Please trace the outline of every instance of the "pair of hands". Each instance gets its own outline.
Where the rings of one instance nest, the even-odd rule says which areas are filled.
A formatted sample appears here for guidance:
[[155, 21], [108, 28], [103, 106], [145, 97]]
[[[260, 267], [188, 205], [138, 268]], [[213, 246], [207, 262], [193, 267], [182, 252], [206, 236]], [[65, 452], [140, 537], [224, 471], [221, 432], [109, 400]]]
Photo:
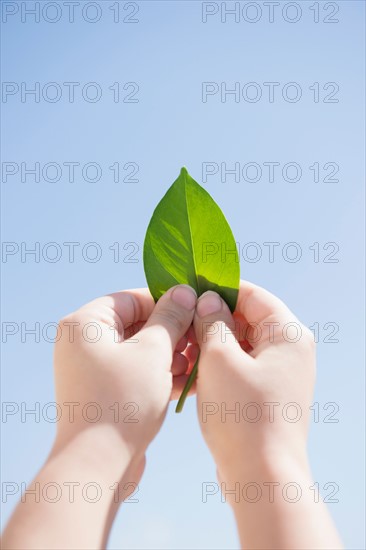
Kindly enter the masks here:
[[[2, 543], [4, 549], [105, 549], [112, 522], [119, 505], [132, 491], [143, 475], [146, 449], [161, 427], [170, 399], [179, 397], [200, 350], [198, 374], [196, 386], [198, 411], [202, 432], [216, 462], [222, 493], [227, 495], [235, 516], [242, 549], [341, 549], [342, 544], [324, 503], [313, 500], [313, 482], [307, 460], [306, 445], [309, 411], [314, 381], [314, 338], [282, 302], [261, 288], [242, 281], [234, 316], [217, 294], [208, 291], [197, 300], [193, 290], [185, 286], [172, 287], [155, 305], [147, 289], [120, 292], [95, 300], [61, 321], [58, 341], [55, 348], [56, 400], [64, 412], [57, 424], [56, 440], [49, 457], [18, 505], [5, 531]], [[59, 498], [49, 501], [47, 490], [51, 486], [63, 494]], [[247, 486], [258, 489], [258, 498], [246, 497]], [[288, 498], [286, 489], [296, 486], [299, 498]], [[98, 492], [91, 504], [86, 492], [89, 486]]]
[[[233, 316], [224, 301], [214, 292], [206, 292], [198, 300], [193, 289], [183, 284], [173, 288], [162, 296], [156, 306], [147, 288], [120, 292], [94, 300], [60, 322], [61, 336], [55, 348], [56, 397], [58, 403], [77, 403], [73, 410], [73, 419], [64, 416], [59, 423], [54, 454], [83, 434], [93, 433], [94, 441], [127, 456], [130, 466], [129, 476], [138, 482], [143, 472], [145, 451], [161, 427], [170, 400], [178, 398], [200, 351], [199, 370], [196, 384], [190, 393], [197, 392], [198, 414], [202, 431], [217, 466], [220, 480], [232, 480], [236, 473], [251, 472], [254, 465], [280, 456], [295, 460], [306, 461], [306, 446], [308, 419], [315, 374], [314, 340], [311, 332], [303, 326], [283, 303], [264, 289], [242, 281], [236, 310]], [[288, 421], [299, 413], [301, 417], [296, 422]], [[288, 403], [296, 403], [290, 411]]]

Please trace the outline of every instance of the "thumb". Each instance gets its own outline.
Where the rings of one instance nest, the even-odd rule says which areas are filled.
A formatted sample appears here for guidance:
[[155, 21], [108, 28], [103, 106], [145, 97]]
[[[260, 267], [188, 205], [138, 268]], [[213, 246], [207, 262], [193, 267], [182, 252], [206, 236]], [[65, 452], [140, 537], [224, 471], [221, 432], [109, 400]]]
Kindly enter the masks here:
[[155, 306], [153, 311], [143, 328], [139, 333], [139, 340], [144, 345], [158, 347], [160, 356], [166, 353], [166, 359], [170, 366], [173, 353], [179, 340], [184, 336], [192, 323], [197, 299], [196, 291], [188, 285], [179, 285], [170, 289], [160, 298]]
[[224, 351], [229, 349], [237, 348], [241, 350], [240, 346], [235, 337], [235, 322], [229, 308], [223, 299], [216, 293], [212, 291], [206, 291], [198, 300], [194, 320], [194, 326], [196, 337], [202, 353], [206, 353], [210, 351]]

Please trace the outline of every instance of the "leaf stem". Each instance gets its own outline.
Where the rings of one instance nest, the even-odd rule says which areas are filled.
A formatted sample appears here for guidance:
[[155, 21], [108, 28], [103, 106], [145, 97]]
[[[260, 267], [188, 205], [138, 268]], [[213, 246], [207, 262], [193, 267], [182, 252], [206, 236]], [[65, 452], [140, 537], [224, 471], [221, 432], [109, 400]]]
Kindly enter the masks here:
[[175, 411], [176, 413], [180, 413], [183, 409], [184, 404], [189, 392], [197, 375], [198, 369], [199, 355], [201, 354], [198, 354], [198, 356], [194, 366], [189, 376], [181, 395], [178, 401]]

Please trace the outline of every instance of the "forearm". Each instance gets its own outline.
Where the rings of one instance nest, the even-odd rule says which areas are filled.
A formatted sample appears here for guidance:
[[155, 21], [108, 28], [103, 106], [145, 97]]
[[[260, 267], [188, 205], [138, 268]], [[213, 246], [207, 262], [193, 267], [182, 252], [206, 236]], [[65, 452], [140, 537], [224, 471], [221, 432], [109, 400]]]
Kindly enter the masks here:
[[17, 507], [4, 533], [2, 545], [3, 550], [21, 548], [25, 550], [36, 549], [92, 549], [105, 548], [106, 541], [114, 516], [123, 497], [121, 491], [119, 495], [117, 489], [118, 483], [121, 488], [128, 481], [126, 477], [131, 469], [131, 458], [128, 450], [117, 434], [107, 428], [99, 427], [86, 430], [64, 445], [56, 445], [46, 463], [30, 486]]
[[317, 499], [311, 488], [314, 484], [308, 467], [306, 463], [280, 457], [277, 463], [263, 465], [258, 462], [252, 470], [231, 475], [225, 486], [233, 488], [236, 481], [239, 481], [239, 498], [231, 498], [231, 504], [235, 515], [242, 549], [279, 550], [311, 550], [330, 549], [335, 550], [343, 547], [328, 511], [321, 498]]

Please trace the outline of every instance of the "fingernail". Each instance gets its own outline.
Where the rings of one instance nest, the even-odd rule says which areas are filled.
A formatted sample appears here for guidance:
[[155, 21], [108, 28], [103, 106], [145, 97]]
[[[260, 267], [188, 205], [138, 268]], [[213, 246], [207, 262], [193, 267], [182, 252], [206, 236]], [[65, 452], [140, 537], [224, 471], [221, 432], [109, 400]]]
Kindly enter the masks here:
[[180, 285], [175, 288], [172, 293], [171, 296], [172, 301], [186, 309], [186, 310], [190, 311], [196, 306], [197, 296], [195, 290], [191, 287], [187, 285]]
[[204, 317], [211, 314], [219, 312], [222, 308], [222, 301], [218, 294], [212, 291], [208, 291], [199, 298], [196, 311], [200, 317]]

